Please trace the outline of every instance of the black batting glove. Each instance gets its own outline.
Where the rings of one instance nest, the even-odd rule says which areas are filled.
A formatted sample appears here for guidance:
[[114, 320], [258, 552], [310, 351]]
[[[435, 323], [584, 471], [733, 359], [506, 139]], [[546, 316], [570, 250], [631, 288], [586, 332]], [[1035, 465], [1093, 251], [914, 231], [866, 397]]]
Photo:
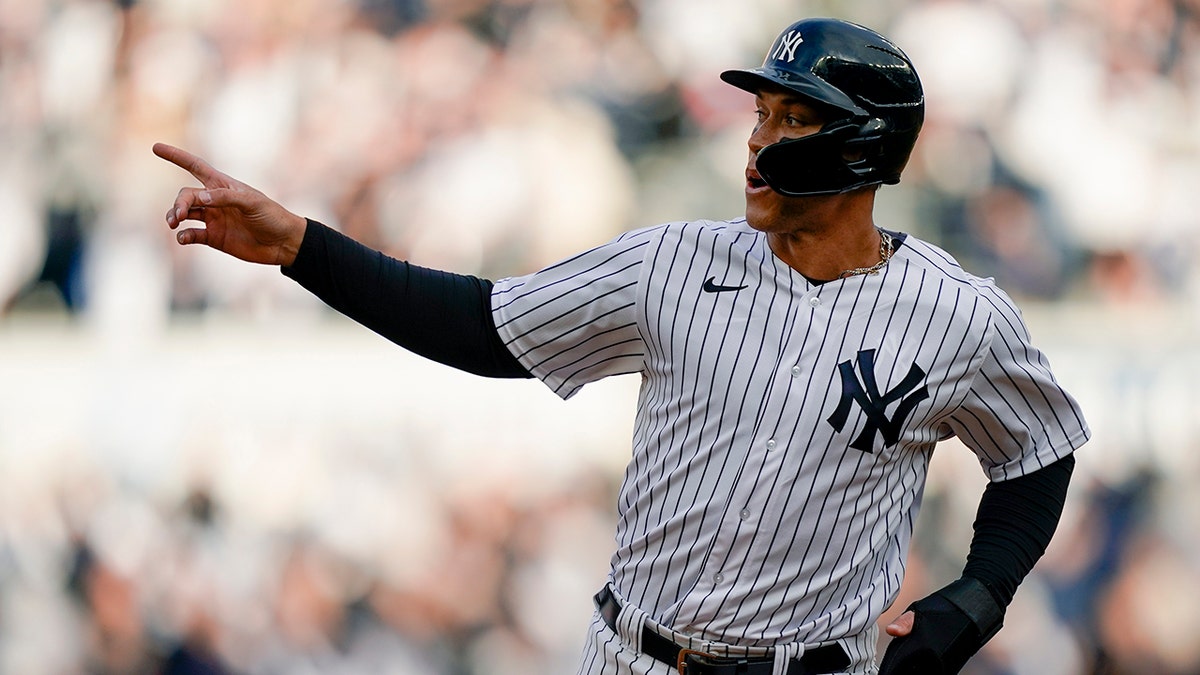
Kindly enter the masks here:
[[912, 631], [907, 635], [893, 639], [886, 649], [878, 675], [955, 675], [966, 663], [1001, 627], [1004, 611], [980, 581], [967, 577], [963, 577], [928, 596], [911, 604], [907, 609], [915, 613]]

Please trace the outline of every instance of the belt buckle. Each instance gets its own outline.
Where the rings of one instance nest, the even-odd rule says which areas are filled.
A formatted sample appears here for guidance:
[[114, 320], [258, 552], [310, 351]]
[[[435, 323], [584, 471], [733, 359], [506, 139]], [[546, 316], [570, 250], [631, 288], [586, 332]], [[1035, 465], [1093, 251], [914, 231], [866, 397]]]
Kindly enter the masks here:
[[680, 675], [688, 675], [688, 669], [687, 658], [690, 656], [697, 656], [712, 659], [718, 658], [716, 655], [699, 650], [685, 649], [680, 649], [677, 658], [677, 670]]

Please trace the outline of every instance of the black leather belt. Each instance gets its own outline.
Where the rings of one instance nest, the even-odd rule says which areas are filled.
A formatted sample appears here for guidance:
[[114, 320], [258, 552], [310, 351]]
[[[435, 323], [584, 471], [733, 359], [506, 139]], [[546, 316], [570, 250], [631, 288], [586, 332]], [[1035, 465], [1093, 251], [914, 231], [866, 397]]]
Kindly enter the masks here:
[[[641, 639], [643, 653], [677, 668], [685, 675], [771, 675], [775, 661], [770, 656], [750, 658], [734, 657], [721, 657], [683, 648], [643, 625]], [[786, 675], [821, 675], [845, 671], [850, 664], [850, 658], [839, 644], [832, 644], [805, 651], [801, 657], [790, 662]], [[621, 610], [620, 604], [607, 585], [593, 598], [602, 617], [609, 628], [616, 632], [616, 620]]]

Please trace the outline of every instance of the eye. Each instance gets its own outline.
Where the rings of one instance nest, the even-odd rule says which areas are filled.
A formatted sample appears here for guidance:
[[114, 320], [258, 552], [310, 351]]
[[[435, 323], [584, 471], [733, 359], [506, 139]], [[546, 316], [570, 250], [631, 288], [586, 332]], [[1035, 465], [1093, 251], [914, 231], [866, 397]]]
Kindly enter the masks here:
[[795, 115], [789, 114], [786, 118], [786, 125], [794, 127], [806, 127], [812, 125], [808, 119]]

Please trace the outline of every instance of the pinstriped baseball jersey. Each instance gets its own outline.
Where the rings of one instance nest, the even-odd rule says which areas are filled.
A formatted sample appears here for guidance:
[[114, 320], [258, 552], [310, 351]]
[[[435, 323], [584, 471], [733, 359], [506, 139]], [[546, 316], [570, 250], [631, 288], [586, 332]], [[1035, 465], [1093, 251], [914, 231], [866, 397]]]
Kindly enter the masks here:
[[974, 452], [993, 481], [1022, 475], [1066, 456], [1090, 435], [1075, 401], [1057, 384], [1042, 353], [1033, 347], [1017, 309], [990, 281], [967, 274], [946, 252], [909, 235], [882, 273], [813, 285], [772, 254], [765, 235], [740, 220], [667, 224], [633, 232], [532, 275], [497, 281], [491, 298], [498, 333], [521, 363], [564, 399], [592, 381], [615, 374], [642, 374], [629, 466], [619, 494], [617, 540], [610, 578], [618, 594], [660, 624], [703, 639], [748, 647], [799, 642], [811, 645], [858, 634], [869, 628], [898, 592], [931, 452], [937, 442], [957, 434]]

